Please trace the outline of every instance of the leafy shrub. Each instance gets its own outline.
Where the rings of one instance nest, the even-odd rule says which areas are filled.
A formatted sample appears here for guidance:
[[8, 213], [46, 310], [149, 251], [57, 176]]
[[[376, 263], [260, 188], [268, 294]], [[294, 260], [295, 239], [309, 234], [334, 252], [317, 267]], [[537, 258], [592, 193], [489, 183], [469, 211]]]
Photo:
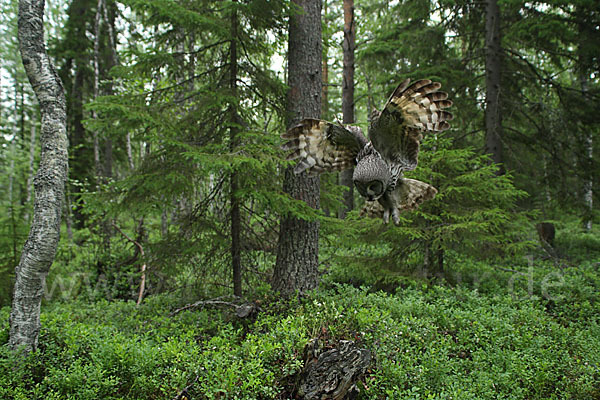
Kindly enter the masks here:
[[[319, 337], [327, 344], [343, 338], [354, 340], [373, 351], [375, 361], [360, 386], [362, 399], [401, 398], [430, 399], [551, 399], [555, 398], [590, 399], [600, 397], [600, 322], [593, 290], [582, 289], [579, 298], [569, 297], [576, 286], [591, 288], [596, 282], [584, 273], [565, 274], [564, 290], [550, 308], [547, 299], [536, 294], [523, 298], [493, 285], [481, 286], [482, 291], [462, 286], [454, 288], [414, 284], [392, 295], [333, 284], [331, 289], [317, 292], [302, 300], [267, 302], [255, 321], [239, 322], [229, 310], [202, 309], [169, 316], [170, 311], [180, 304], [170, 296], [152, 296], [139, 308], [131, 302], [99, 302], [92, 305], [76, 302], [50, 305], [43, 310], [39, 351], [22, 360], [3, 345], [0, 349], [0, 399], [36, 398], [121, 399], [171, 399], [187, 387], [187, 398], [283, 399], [292, 397], [297, 374], [303, 367], [302, 350], [310, 338]], [[7, 340], [8, 308], [0, 312], [0, 336]], [[584, 321], [571, 312], [578, 308], [586, 309]]]

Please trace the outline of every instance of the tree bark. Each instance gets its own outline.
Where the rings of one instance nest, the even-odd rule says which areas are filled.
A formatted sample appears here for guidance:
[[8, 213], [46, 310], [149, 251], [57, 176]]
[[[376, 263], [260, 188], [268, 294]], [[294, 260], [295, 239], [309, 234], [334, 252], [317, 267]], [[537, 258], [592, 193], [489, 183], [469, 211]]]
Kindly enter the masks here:
[[[581, 162], [584, 171], [583, 194], [584, 209], [582, 221], [584, 229], [589, 232], [592, 228], [593, 206], [593, 182], [594, 178], [593, 169], [593, 129], [585, 129], [583, 135], [583, 162]], [[589, 78], [593, 63], [593, 56], [586, 51], [584, 40], [591, 36], [587, 30], [584, 22], [586, 15], [590, 15], [590, 12], [580, 7], [575, 11], [579, 21], [578, 30], [580, 41], [578, 48], [578, 55], [577, 78], [579, 82], [582, 98], [585, 103], [592, 102], [589, 89]]]
[[[583, 156], [584, 160], [583, 165], [585, 165], [584, 173], [583, 192], [584, 207], [583, 220], [583, 226], [586, 231], [590, 232], [592, 229], [593, 205], [593, 134], [593, 130], [589, 129], [584, 134], [584, 154]], [[579, 77], [582, 94], [584, 99], [589, 96], [588, 81], [587, 76], [584, 71], [581, 71]]]
[[486, 153], [491, 154], [492, 161], [500, 166], [497, 174], [504, 174], [503, 160], [502, 137], [501, 90], [501, 70], [502, 66], [501, 53], [500, 11], [497, 0], [487, 0], [486, 5], [485, 46], [485, 65], [486, 99], [485, 124], [486, 132]]
[[[287, 125], [290, 127], [304, 118], [319, 118], [321, 109], [322, 75], [321, 0], [294, 0], [294, 4], [299, 8], [301, 12], [295, 12], [290, 16], [289, 27], [288, 69], [288, 83], [287, 108], [288, 112]], [[311, 290], [318, 286], [318, 252], [319, 222], [302, 220], [288, 215], [281, 219], [276, 263], [273, 280], [273, 289], [285, 295]], [[294, 175], [291, 166], [285, 170], [283, 189], [294, 198], [304, 201], [313, 208], [318, 208], [320, 192], [318, 177], [308, 177], [305, 172], [298, 176]]]
[[[241, 297], [242, 293], [241, 254], [241, 220], [239, 199], [237, 193], [239, 185], [238, 176], [238, 172], [234, 166], [230, 176], [230, 198], [231, 208], [230, 212], [231, 234], [231, 251], [234, 295]], [[238, 124], [237, 103], [237, 77], [238, 69], [237, 38], [238, 22], [236, 9], [233, 9], [231, 16], [231, 31], [230, 54], [230, 87], [235, 104], [232, 104], [232, 125], [230, 128], [230, 152], [235, 152], [237, 145]]]
[[[72, 150], [71, 179], [84, 183], [89, 176], [89, 171], [92, 169], [89, 148], [86, 144], [86, 137], [87, 133], [83, 125], [83, 99], [85, 74], [83, 65], [77, 65], [72, 87], [71, 91], [69, 109], [67, 114], [70, 122], [69, 127], [70, 144]], [[81, 185], [71, 185], [71, 192], [75, 206], [73, 209], [74, 224], [77, 229], [85, 228], [87, 217], [83, 209], [81, 192], [82, 190]]]
[[[328, 45], [330, 37], [324, 33], [325, 37], [324, 40], [322, 66], [322, 84], [321, 107], [321, 117], [325, 119], [329, 119], [329, 104], [328, 97], [329, 79], [328, 75], [329, 70], [328, 65], [328, 55], [329, 45]], [[329, 22], [327, 17], [328, 15], [328, 4], [326, 0], [325, 0], [323, 4], [323, 15], [326, 26]], [[325, 32], [329, 32], [328, 28]]]
[[[18, 241], [17, 236], [17, 224], [15, 212], [15, 195], [14, 184], [16, 172], [15, 167], [16, 150], [17, 134], [16, 129], [10, 144], [10, 151], [9, 174], [8, 191], [9, 205], [12, 246], [12, 258], [13, 264], [16, 264], [17, 256]], [[16, 115], [16, 107], [15, 109], [15, 117]]]
[[29, 163], [29, 172], [26, 185], [26, 203], [30, 202], [32, 197], [33, 183], [33, 179], [35, 171], [35, 158], [36, 136], [36, 129], [35, 122], [32, 120], [30, 130]]
[[[100, 37], [100, 26], [102, 19], [101, 17], [102, 13], [102, 0], [98, 0], [96, 8], [94, 31], [93, 63], [94, 76], [93, 83], [93, 91], [94, 101], [99, 97], [99, 80], [100, 76], [99, 63]], [[102, 175], [100, 160], [100, 148], [98, 131], [94, 129], [93, 134], [94, 161], [95, 173], [99, 184], [101, 180], [98, 177]], [[92, 119], [97, 120], [97, 114], [95, 110], [92, 110]]]
[[16, 276], [10, 320], [10, 332], [9, 345], [13, 350], [22, 347], [27, 351], [34, 350], [37, 346], [40, 327], [40, 310], [46, 276], [54, 259], [60, 235], [60, 224], [61, 210], [68, 167], [68, 142], [66, 132], [66, 102], [63, 87], [59, 77], [46, 52], [44, 41], [43, 20], [44, 0], [19, 0], [18, 36], [21, 55], [26, 73], [40, 105], [42, 117], [40, 164], [34, 180], [35, 195], [33, 221], [29, 236], [24, 246], [20, 261], [16, 269]]
[[[354, 18], [354, 0], [343, 0], [344, 20], [343, 59], [342, 109], [344, 124], [351, 124], [355, 122], [354, 91], [355, 54], [355, 44], [356, 28]], [[345, 218], [346, 214], [354, 208], [354, 202], [353, 169], [349, 169], [341, 172], [339, 175], [339, 183], [349, 189], [344, 192], [343, 199], [344, 206], [339, 213], [340, 218]]]
[[26, 205], [26, 210], [24, 216], [25, 221], [29, 223], [30, 216], [28, 207], [32, 197], [33, 185], [33, 181], [35, 170], [35, 158], [36, 136], [36, 129], [35, 122], [31, 121], [30, 135], [29, 152], [29, 171], [26, 184], [26, 197], [25, 201]]
[[352, 341], [342, 340], [334, 348], [324, 349], [320, 339], [312, 339], [305, 348], [304, 352], [305, 364], [300, 379], [298, 394], [299, 398], [306, 400], [333, 399], [331, 400], [354, 399], [358, 394], [356, 383], [368, 369], [373, 357], [368, 349], [360, 348]]

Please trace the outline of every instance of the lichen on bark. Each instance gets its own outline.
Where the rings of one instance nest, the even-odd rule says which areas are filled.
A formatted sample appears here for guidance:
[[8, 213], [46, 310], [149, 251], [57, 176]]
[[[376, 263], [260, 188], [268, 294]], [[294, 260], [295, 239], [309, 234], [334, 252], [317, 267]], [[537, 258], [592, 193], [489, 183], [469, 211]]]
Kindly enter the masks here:
[[54, 259], [60, 235], [61, 208], [68, 167], [68, 143], [66, 131], [66, 103], [63, 86], [45, 48], [44, 41], [43, 18], [44, 0], [19, 0], [18, 37], [21, 56], [26, 73], [40, 105], [42, 123], [41, 134], [41, 151], [39, 167], [34, 179], [35, 198], [32, 225], [15, 272], [15, 283], [10, 320], [10, 333], [9, 344], [12, 349], [22, 348], [27, 351], [36, 350], [40, 328], [40, 309], [47, 274]]

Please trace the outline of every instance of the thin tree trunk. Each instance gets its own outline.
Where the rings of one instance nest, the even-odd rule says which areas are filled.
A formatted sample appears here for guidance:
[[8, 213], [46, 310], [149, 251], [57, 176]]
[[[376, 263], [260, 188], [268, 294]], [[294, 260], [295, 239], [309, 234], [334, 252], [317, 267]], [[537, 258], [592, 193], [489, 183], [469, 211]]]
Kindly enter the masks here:
[[[321, 117], [325, 119], [329, 119], [329, 113], [328, 90], [329, 86], [328, 67], [328, 55], [329, 45], [328, 45], [330, 37], [326, 36], [324, 40], [323, 56], [322, 63], [322, 88], [321, 111]], [[323, 15], [326, 25], [329, 22], [327, 18], [328, 14], [328, 5], [327, 1], [324, 1], [323, 6]]]
[[[83, 183], [89, 175], [90, 167], [90, 155], [86, 148], [86, 139], [87, 133], [83, 125], [83, 98], [85, 74], [84, 65], [77, 65], [70, 96], [70, 107], [68, 111], [68, 116], [71, 123], [69, 127], [70, 141], [72, 152], [71, 178]], [[71, 185], [70, 189], [74, 199], [75, 206], [73, 212], [75, 227], [80, 229], [85, 227], [87, 217], [83, 210], [81, 193], [82, 191], [81, 185]], [[96, 158], [94, 153], [94, 159]]]
[[[17, 258], [17, 244], [18, 242], [16, 228], [17, 225], [15, 212], [14, 185], [15, 169], [16, 147], [17, 136], [16, 127], [15, 128], [15, 132], [10, 144], [10, 153], [9, 172], [8, 193], [9, 205], [12, 246], [12, 260], [13, 264], [16, 264]], [[16, 112], [17, 108], [15, 108], [15, 118], [17, 113]]]
[[498, 164], [500, 168], [497, 173], [504, 174], [503, 160], [502, 137], [501, 90], [501, 70], [502, 66], [501, 55], [501, 51], [500, 12], [497, 0], [487, 0], [486, 5], [485, 46], [485, 55], [486, 105], [485, 117], [486, 137], [486, 153], [490, 154], [494, 163]]
[[11, 218], [13, 218], [14, 212], [13, 204], [14, 202], [14, 180], [15, 170], [16, 146], [17, 139], [19, 136], [18, 109], [19, 111], [18, 102], [18, 82], [15, 82], [14, 95], [15, 96], [14, 101], [13, 117], [14, 119], [13, 136], [10, 145], [9, 177], [8, 186], [8, 194], [10, 206], [11, 214]]
[[111, 52], [112, 58], [112, 65], [119, 65], [120, 61], [119, 60], [118, 54], [116, 50], [116, 39], [113, 27], [114, 23], [114, 19], [111, 20], [108, 15], [108, 8], [105, 0], [102, 0], [103, 17], [104, 23], [108, 31], [108, 34]]
[[166, 238], [168, 233], [168, 214], [166, 208], [163, 208], [161, 214], [161, 236], [162, 238]]
[[[354, 92], [355, 50], [355, 44], [356, 28], [354, 18], [354, 0], [343, 0], [344, 20], [343, 59], [342, 109], [344, 124], [351, 124], [355, 122]], [[349, 211], [353, 210], [354, 206], [354, 200], [353, 169], [348, 169], [339, 174], [339, 184], [348, 188], [344, 193], [343, 198], [344, 207], [339, 211], [339, 217], [343, 219]]]
[[[103, 0], [98, 0], [95, 18], [94, 33], [93, 64], [94, 74], [93, 93], [94, 99], [97, 99], [99, 95], [99, 75], [100, 77], [99, 65], [100, 29], [102, 10], [102, 4]], [[95, 171], [97, 179], [102, 174], [100, 160], [100, 151], [99, 138], [97, 130], [94, 130], [93, 135], [94, 161]], [[92, 110], [92, 119], [97, 120], [97, 114], [95, 110]], [[102, 179], [98, 179], [99, 183]]]
[[20, 136], [24, 141], [25, 135], [25, 115], [24, 94], [24, 85], [20, 84], [22, 85], [19, 85], [20, 93], [20, 106], [21, 104], [20, 113]]
[[140, 275], [140, 281], [136, 303], [137, 306], [139, 306], [143, 300], [146, 284], [146, 273], [147, 267], [145, 253], [143, 247], [141, 243], [144, 239], [144, 218], [142, 217], [139, 222], [137, 230], [138, 234], [137, 240], [135, 240], [130, 237], [113, 222], [112, 223], [114, 228], [124, 237], [131, 243], [135, 245], [139, 252], [141, 258]]
[[[593, 170], [593, 129], [585, 129], [583, 140], [583, 161], [582, 163], [584, 172], [583, 193], [584, 210], [583, 217], [583, 226], [585, 230], [591, 231], [592, 227], [593, 207], [593, 181], [594, 177]], [[579, 44], [578, 53], [578, 78], [582, 95], [584, 102], [591, 102], [589, 90], [589, 72], [593, 63], [593, 58], [584, 50], [585, 45], [583, 39], [589, 36], [583, 23], [580, 23], [578, 28], [580, 39], [583, 42]], [[579, 21], [584, 21], [587, 13], [584, 9], [578, 8], [576, 13]]]
[[103, 176], [105, 181], [108, 182], [113, 175], [113, 152], [112, 139], [107, 138], [104, 143], [104, 167]]
[[[103, 21], [109, 41], [108, 42], [110, 49], [109, 55], [104, 64], [104, 73], [107, 74], [110, 69], [120, 63], [116, 49], [116, 44], [114, 36], [114, 23], [115, 25], [114, 13], [112, 13], [109, 18], [108, 7], [106, 0], [101, 0], [101, 4], [103, 11]], [[113, 177], [113, 142], [110, 137], [105, 139], [104, 148], [104, 176], [107, 182]], [[113, 85], [112, 81], [108, 81], [105, 89], [104, 94], [109, 95], [113, 95]]]
[[127, 154], [128, 164], [130, 171], [134, 171], [134, 165], [133, 154], [132, 149], [131, 136], [129, 132], [127, 132], [126, 137], [126, 148]]
[[[102, 28], [103, 24], [109, 38], [110, 55], [102, 60], [102, 72], [109, 70], [112, 66], [116, 65], [117, 61], [116, 50], [113, 48], [115, 44], [112, 35], [113, 30], [111, 25], [114, 21], [109, 20], [105, 0], [98, 0], [95, 17], [93, 61], [94, 67], [94, 99], [101, 95], [99, 83], [101, 74], [100, 64], [101, 42]], [[101, 145], [98, 131], [94, 131], [93, 135], [94, 143], [94, 162], [96, 171], [96, 178], [99, 183], [106, 184], [112, 178], [113, 160], [113, 152], [112, 139], [105, 138], [103, 144], [103, 163], [100, 159], [100, 149]], [[104, 249], [108, 251], [111, 246], [111, 238], [113, 234], [113, 225], [111, 220], [106, 219], [101, 222]], [[111, 94], [111, 85], [102, 94]], [[92, 110], [92, 118], [95, 119], [98, 117], [96, 112]]]
[[375, 108], [375, 104], [374, 104], [372, 88], [371, 81], [367, 73], [366, 73], [364, 68], [361, 68], [363, 72], [364, 78], [365, 76], [365, 81], [367, 88], [367, 110], [368, 126], [370, 126], [372, 113]]
[[[288, 60], [288, 86], [287, 107], [288, 113], [287, 126], [290, 127], [304, 118], [319, 118], [321, 107], [322, 79], [321, 0], [293, 0], [302, 12], [294, 13], [290, 16]], [[289, 295], [297, 291], [302, 292], [316, 288], [319, 282], [318, 269], [318, 249], [319, 227], [318, 221], [307, 221], [287, 215], [281, 220], [276, 262], [273, 279], [273, 289], [285, 295]], [[285, 172], [283, 190], [294, 198], [304, 201], [313, 208], [319, 208], [319, 178], [309, 177], [304, 173], [295, 177], [290, 166]]]
[[68, 142], [66, 132], [66, 101], [62, 84], [46, 52], [43, 27], [44, 0], [19, 0], [18, 33], [20, 51], [26, 73], [40, 104], [42, 119], [40, 164], [34, 181], [35, 195], [33, 221], [29, 236], [24, 246], [19, 264], [16, 268], [16, 276], [10, 320], [10, 332], [9, 345], [13, 350], [22, 347], [27, 351], [34, 350], [37, 346], [40, 327], [40, 308], [46, 276], [54, 259], [60, 235], [60, 224], [61, 210], [68, 167]]
[[584, 203], [586, 210], [584, 214], [584, 228], [588, 231], [592, 231], [593, 202], [593, 169], [591, 168], [593, 161], [593, 135], [591, 130], [585, 133], [585, 147], [586, 163], [589, 167], [586, 171], [586, 175], [583, 187], [584, 195]]
[[72, 224], [71, 211], [71, 204], [70, 196], [67, 190], [67, 192], [65, 196], [65, 218], [66, 230], [68, 239], [72, 242], [73, 238]]
[[[241, 222], [239, 198], [237, 197], [237, 193], [239, 185], [238, 172], [234, 166], [230, 176], [230, 196], [231, 208], [230, 212], [231, 224], [231, 252], [233, 277], [234, 295], [242, 297], [241, 245]], [[230, 150], [232, 153], [236, 151], [238, 130], [237, 126], [238, 122], [237, 105], [237, 80], [238, 66], [237, 43], [237, 32], [238, 28], [237, 11], [233, 8], [231, 16], [230, 68], [230, 87], [234, 101], [232, 105], [232, 125], [230, 128]]]

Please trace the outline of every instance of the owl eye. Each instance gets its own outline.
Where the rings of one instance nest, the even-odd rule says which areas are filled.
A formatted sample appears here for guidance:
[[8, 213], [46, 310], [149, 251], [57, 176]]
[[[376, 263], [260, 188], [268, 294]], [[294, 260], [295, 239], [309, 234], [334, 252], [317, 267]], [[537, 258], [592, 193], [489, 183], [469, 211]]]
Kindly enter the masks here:
[[382, 192], [382, 183], [378, 181], [371, 183], [368, 187], [368, 191], [374, 194], [378, 194]]

